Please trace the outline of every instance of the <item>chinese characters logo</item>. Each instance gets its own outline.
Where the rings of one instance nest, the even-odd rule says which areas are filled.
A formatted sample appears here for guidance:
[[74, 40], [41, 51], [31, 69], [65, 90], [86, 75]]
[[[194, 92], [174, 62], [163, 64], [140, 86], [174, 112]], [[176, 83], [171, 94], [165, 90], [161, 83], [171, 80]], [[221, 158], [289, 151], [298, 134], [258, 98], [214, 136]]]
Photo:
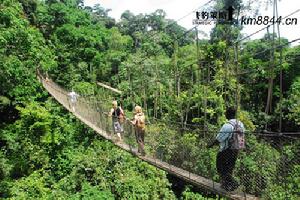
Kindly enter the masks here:
[[227, 8], [229, 9], [217, 11], [196, 11], [196, 19], [193, 20], [193, 24], [207, 25], [211, 25], [212, 23], [216, 24], [217, 22], [220, 23], [233, 23], [233, 18], [234, 8], [231, 6]]

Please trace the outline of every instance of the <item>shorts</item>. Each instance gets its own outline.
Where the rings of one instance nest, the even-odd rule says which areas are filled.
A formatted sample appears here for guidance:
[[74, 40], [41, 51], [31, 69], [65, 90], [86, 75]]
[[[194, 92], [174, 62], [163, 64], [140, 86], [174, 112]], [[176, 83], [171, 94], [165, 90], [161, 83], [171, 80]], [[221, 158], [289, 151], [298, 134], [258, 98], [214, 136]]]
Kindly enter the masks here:
[[114, 121], [113, 124], [113, 129], [114, 133], [122, 133], [123, 132], [123, 128], [122, 124], [118, 121]]

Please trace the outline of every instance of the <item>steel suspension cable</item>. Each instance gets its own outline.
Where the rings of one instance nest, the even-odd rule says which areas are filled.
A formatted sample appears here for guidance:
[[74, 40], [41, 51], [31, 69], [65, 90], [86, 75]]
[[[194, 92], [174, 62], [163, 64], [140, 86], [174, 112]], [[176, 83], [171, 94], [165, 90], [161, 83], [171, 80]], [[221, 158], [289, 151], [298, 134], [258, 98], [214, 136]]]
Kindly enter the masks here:
[[[284, 47], [285, 46], [298, 41], [300, 40], [300, 38], [299, 38], [292, 40], [283, 44], [276, 46], [275, 49]], [[251, 73], [257, 72], [257, 68], [255, 69], [250, 69], [246, 71], [240, 72], [239, 75]], [[257, 53], [253, 54], [252, 57], [265, 53], [265, 52], [273, 49], [274, 48], [269, 48], [267, 49], [266, 49]], [[281, 65], [279, 64], [275, 65], [273, 66], [275, 67]]]
[[[283, 131], [282, 130], [282, 123], [283, 113], [282, 109], [283, 93], [283, 78], [282, 61], [282, 48], [280, 48], [280, 64], [279, 62], [280, 68], [280, 111], [279, 128], [279, 132]], [[280, 27], [278, 23], [277, 24], [277, 29], [279, 41], [279, 46], [281, 42], [281, 40]], [[277, 19], [279, 15], [278, 11], [278, 7], [277, 3], [278, 4], [277, 0], [274, 0], [276, 4], [276, 13]]]

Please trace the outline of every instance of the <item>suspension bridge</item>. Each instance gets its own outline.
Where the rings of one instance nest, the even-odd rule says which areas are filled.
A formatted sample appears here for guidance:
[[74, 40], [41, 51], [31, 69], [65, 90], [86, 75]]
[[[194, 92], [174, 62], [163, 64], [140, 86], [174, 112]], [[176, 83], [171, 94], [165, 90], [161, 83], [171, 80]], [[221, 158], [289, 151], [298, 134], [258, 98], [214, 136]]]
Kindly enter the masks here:
[[[195, 165], [197, 165], [197, 161], [191, 156], [189, 154], [188, 150], [183, 149], [181, 158], [172, 160], [164, 155], [162, 155], [159, 149], [152, 149], [153, 151], [145, 156], [140, 156], [137, 151], [134, 135], [134, 129], [128, 120], [124, 122], [124, 142], [116, 142], [113, 135], [111, 118], [107, 116], [108, 107], [96, 99], [96, 97], [88, 97], [80, 96], [78, 99], [75, 112], [71, 109], [69, 102], [68, 91], [54, 82], [50, 79], [46, 78], [37, 70], [37, 75], [44, 88], [66, 109], [82, 122], [104, 138], [110, 141], [120, 148], [129, 152], [138, 158], [154, 166], [180, 178], [196, 186], [212, 193], [218, 195], [232, 199], [247, 199], [252, 200], [261, 198], [265, 198], [266, 194], [267, 183], [275, 180], [278, 178], [284, 181], [284, 176], [290, 172], [286, 171], [282, 171], [282, 175], [272, 174], [265, 169], [264, 160], [264, 152], [258, 152], [256, 168], [259, 172], [259, 176], [246, 170], [245, 171], [241, 170], [238, 174], [240, 177], [241, 186], [236, 190], [232, 192], [229, 192], [221, 188], [219, 183], [216, 180], [216, 170], [211, 169], [209, 162], [205, 162], [205, 158], [203, 162], [208, 165], [208, 174], [200, 170], [195, 170]], [[281, 146], [277, 149], [280, 149], [279, 154], [269, 155], [269, 157], [279, 170], [284, 170], [289, 168], [289, 162], [283, 162], [281, 159], [285, 157], [283, 153], [283, 146]], [[246, 165], [247, 154], [250, 155], [252, 150], [247, 150], [247, 151], [243, 158], [239, 157], [240, 167]], [[123, 93], [116, 89], [101, 83], [97, 82], [97, 85], [110, 90], [121, 95]], [[208, 154], [210, 154], [206, 147], [200, 145], [199, 149]], [[300, 38], [280, 45], [279, 44], [278, 48], [299, 40]], [[262, 145], [268, 146], [262, 150], [267, 150], [270, 145], [261, 141]], [[146, 148], [152, 144], [147, 142], [147, 136], [146, 138]], [[271, 134], [267, 134], [266, 136], [275, 135], [279, 136], [276, 132]], [[192, 163], [193, 166], [188, 166], [191, 164], [186, 164], [186, 160]], [[213, 160], [213, 158], [209, 155], [207, 160]], [[283, 181], [284, 188], [288, 188], [288, 187]], [[208, 138], [201, 138], [207, 142]], [[282, 76], [280, 82], [282, 86]], [[260, 131], [259, 135], [263, 135]], [[252, 73], [247, 71], [246, 73]], [[236, 75], [240, 75], [238, 72]], [[284, 136], [287, 138], [290, 136]]]
[[[95, 104], [82, 97], [79, 98], [77, 103], [75, 112], [72, 111], [69, 105], [68, 91], [65, 90], [61, 87], [49, 79], [45, 79], [41, 74], [38, 74], [38, 78], [41, 83], [46, 90], [63, 106], [77, 118], [89, 127], [93, 129], [96, 133], [100, 135], [106, 139], [111, 141], [115, 145], [129, 152], [140, 159], [156, 167], [161, 169], [182, 179], [192, 184], [210, 191], [213, 193], [232, 199], [246, 199], [253, 200], [258, 198], [253, 195], [249, 195], [242, 191], [228, 192], [220, 187], [220, 184], [212, 180], [198, 175], [190, 172], [184, 169], [180, 168], [156, 158], [149, 155], [141, 156], [137, 153], [137, 149], [131, 145], [124, 142], [115, 142], [113, 135], [109, 130], [109, 117], [105, 113], [96, 111], [100, 109], [98, 104], [96, 108]], [[127, 125], [127, 130], [125, 127], [125, 132], [132, 134], [133, 130], [133, 127], [128, 127]]]
[[[37, 75], [39, 80], [52, 97], [57, 100], [60, 104], [82, 122], [104, 138], [120, 148], [129, 152], [136, 157], [152, 165], [184, 180], [198, 187], [217, 195], [231, 199], [247, 199], [251, 200], [263, 198], [272, 199], [268, 194], [268, 187], [271, 183], [276, 182], [276, 186], [283, 183], [283, 188], [287, 191], [291, 190], [285, 182], [285, 178], [288, 177], [290, 165], [299, 161], [287, 160], [283, 150], [283, 144], [280, 140], [280, 146], [276, 147], [277, 151], [269, 151], [271, 147], [270, 143], [263, 140], [259, 141], [259, 145], [263, 148], [259, 150], [254, 147], [247, 150], [240, 155], [237, 165], [241, 168], [234, 174], [239, 177], [240, 186], [236, 191], [229, 192], [221, 188], [219, 183], [217, 182], [215, 166], [210, 166], [213, 159], [211, 152], [203, 144], [210, 140], [205, 134], [201, 136], [202, 144], [199, 143], [199, 150], [207, 156], [195, 158], [191, 152], [183, 146], [178, 156], [173, 156], [173, 158], [166, 156], [162, 150], [154, 147], [149, 141], [149, 137], [146, 136], [145, 143], [147, 154], [146, 156], [140, 156], [137, 152], [133, 126], [127, 121], [124, 122], [124, 129], [123, 142], [116, 142], [113, 134], [111, 118], [107, 116], [107, 112], [110, 108], [104, 103], [102, 103], [94, 97], [88, 97], [80, 96], [77, 102], [75, 111], [72, 111], [69, 102], [68, 91], [51, 80], [46, 78], [37, 70]], [[255, 71], [238, 71], [238, 65], [239, 61], [238, 54], [238, 44], [242, 41], [255, 34], [271, 27], [267, 26], [239, 40], [233, 45], [235, 48], [235, 58], [236, 70], [235, 74], [238, 81], [238, 75], [252, 73]], [[273, 37], [273, 47], [259, 52], [252, 56], [265, 53], [273, 50], [273, 54], [278, 49], [300, 40], [300, 38], [275, 46]], [[97, 82], [97, 85], [115, 92], [122, 95], [122, 92], [116, 89], [101, 83]], [[197, 48], [197, 58], [199, 58], [198, 32], [197, 27], [194, 27], [183, 34], [183, 36], [196, 28]], [[282, 101], [282, 67], [280, 73], [280, 101]], [[268, 169], [265, 164], [266, 157], [269, 163], [273, 164], [274, 169]], [[201, 169], [197, 168], [197, 162], [201, 162], [205, 164], [206, 169]], [[155, 137], [155, 130], [147, 131], [148, 135]], [[282, 126], [282, 113], [280, 116], [279, 129], [281, 133]], [[260, 137], [252, 132], [247, 136], [253, 138]], [[278, 133], [269, 133], [265, 136], [278, 136]], [[250, 167], [256, 168], [257, 173], [254, 173]], [[300, 12], [300, 8], [289, 15]], [[279, 66], [282, 66], [282, 54], [280, 60]], [[207, 82], [208, 84], [210, 74], [208, 70]], [[255, 160], [247, 159], [252, 156]], [[142, 63], [146, 58], [138, 62]], [[197, 64], [202, 62], [198, 59]], [[266, 113], [269, 109], [267, 105]], [[285, 136], [285, 139], [289, 138], [289, 136]], [[213, 131], [215, 135], [217, 131]]]

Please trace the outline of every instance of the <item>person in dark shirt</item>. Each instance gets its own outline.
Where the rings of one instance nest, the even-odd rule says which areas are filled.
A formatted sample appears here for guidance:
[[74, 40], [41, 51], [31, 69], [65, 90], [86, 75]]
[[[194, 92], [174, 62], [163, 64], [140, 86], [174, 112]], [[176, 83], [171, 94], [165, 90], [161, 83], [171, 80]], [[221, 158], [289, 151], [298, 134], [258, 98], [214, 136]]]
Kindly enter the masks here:
[[216, 163], [217, 171], [220, 177], [221, 188], [222, 188], [228, 191], [232, 191], [236, 189], [238, 185], [237, 181], [232, 176], [236, 161], [238, 156], [238, 152], [240, 152], [236, 149], [233, 149], [230, 144], [230, 140], [233, 136], [234, 128], [236, 125], [240, 127], [244, 133], [245, 129], [243, 123], [235, 118], [236, 114], [236, 109], [232, 107], [231, 107], [226, 110], [226, 114], [225, 112], [226, 117], [229, 121], [224, 124], [220, 130], [216, 138], [212, 143], [207, 146], [211, 147], [217, 144], [221, 145], [220, 146], [219, 153], [218, 151]]
[[124, 113], [121, 107], [118, 107], [117, 101], [113, 101], [112, 104], [113, 107], [112, 108], [109, 113], [110, 114], [108, 115], [112, 117], [113, 129], [114, 133], [116, 133], [118, 138], [117, 137], [117, 141], [122, 141], [122, 139], [121, 135], [123, 132], [124, 131], [123, 128]]

